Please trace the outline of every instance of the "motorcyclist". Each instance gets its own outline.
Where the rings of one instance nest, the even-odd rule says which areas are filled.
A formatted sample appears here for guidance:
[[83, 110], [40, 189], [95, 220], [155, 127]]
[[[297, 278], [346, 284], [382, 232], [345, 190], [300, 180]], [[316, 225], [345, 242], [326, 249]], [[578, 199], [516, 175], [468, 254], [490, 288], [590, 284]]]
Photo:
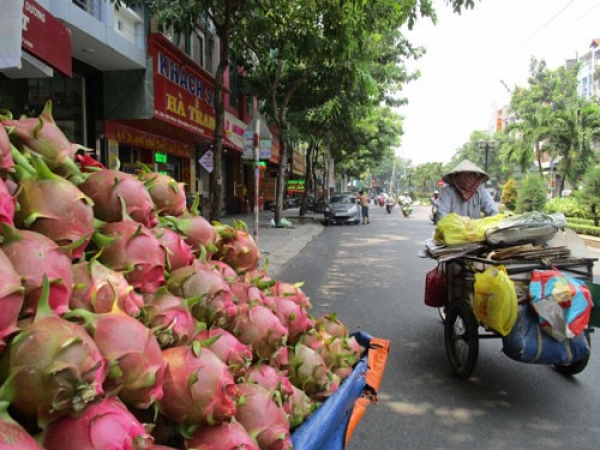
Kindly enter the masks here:
[[437, 207], [439, 203], [439, 191], [435, 190], [437, 191], [434, 191], [432, 196], [430, 200], [432, 205], [434, 205]]
[[439, 219], [438, 209], [439, 205], [439, 191], [435, 190], [437, 191], [434, 191], [432, 196], [430, 200], [431, 206], [431, 210], [430, 219], [435, 225]]
[[401, 205], [406, 205], [404, 204], [412, 205], [412, 199], [407, 191], [404, 191], [402, 195], [399, 198], [398, 203]]

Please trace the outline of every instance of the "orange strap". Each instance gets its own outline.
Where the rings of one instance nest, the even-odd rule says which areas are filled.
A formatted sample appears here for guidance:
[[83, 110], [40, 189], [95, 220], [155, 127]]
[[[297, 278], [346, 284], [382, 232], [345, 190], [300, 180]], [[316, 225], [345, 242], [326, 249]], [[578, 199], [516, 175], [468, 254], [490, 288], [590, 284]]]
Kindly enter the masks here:
[[381, 383], [390, 347], [390, 341], [373, 337], [370, 342], [367, 359], [368, 365], [367, 370], [365, 375], [366, 379], [367, 388], [361, 397], [356, 400], [352, 413], [350, 417], [346, 434], [345, 444], [347, 446], [356, 427], [362, 418], [368, 405], [377, 402], [377, 392]]

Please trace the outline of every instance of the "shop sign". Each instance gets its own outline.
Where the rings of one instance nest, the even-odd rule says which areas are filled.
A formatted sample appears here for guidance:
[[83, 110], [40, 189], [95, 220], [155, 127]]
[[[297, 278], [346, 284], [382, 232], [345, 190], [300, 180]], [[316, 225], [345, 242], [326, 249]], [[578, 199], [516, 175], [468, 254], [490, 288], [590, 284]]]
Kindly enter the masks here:
[[134, 128], [125, 126], [115, 122], [109, 121], [105, 121], [105, 133], [107, 137], [115, 140], [125, 145], [150, 150], [156, 152], [166, 153], [185, 158], [192, 158], [193, 150], [193, 146], [175, 141]]
[[243, 150], [244, 146], [244, 131], [247, 126], [244, 122], [227, 112], [225, 112], [225, 134], [226, 138], [235, 148], [239, 150]]
[[34, 0], [25, 0], [23, 6], [23, 19], [22, 48], [65, 75], [71, 78], [72, 74], [72, 47], [70, 30], [59, 20], [53, 16], [45, 9]]
[[214, 137], [216, 122], [214, 106], [214, 84], [189, 57], [178, 49], [160, 33], [150, 35], [148, 51], [153, 60], [154, 102], [154, 114], [156, 118], [173, 125], [210, 138]]
[[291, 180], [288, 180], [287, 185], [287, 191], [290, 193], [296, 192], [300, 193], [305, 191], [305, 180], [299, 179], [295, 179]]
[[204, 154], [199, 160], [199, 162], [202, 166], [208, 173], [212, 173], [214, 169], [214, 155], [212, 151], [213, 150], [207, 150]]

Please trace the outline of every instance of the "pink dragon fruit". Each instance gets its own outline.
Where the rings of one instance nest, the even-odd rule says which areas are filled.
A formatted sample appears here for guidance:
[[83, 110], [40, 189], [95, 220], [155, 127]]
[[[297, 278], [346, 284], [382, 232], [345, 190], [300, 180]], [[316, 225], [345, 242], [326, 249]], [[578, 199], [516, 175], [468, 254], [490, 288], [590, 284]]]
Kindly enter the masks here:
[[78, 186], [83, 192], [93, 200], [95, 217], [106, 222], [119, 222], [125, 219], [122, 202], [125, 204], [125, 213], [136, 222], [144, 224], [148, 228], [154, 227], [158, 222], [153, 201], [143, 183], [133, 175], [116, 170], [106, 169], [90, 173], [84, 182]]
[[144, 305], [144, 299], [134, 291], [133, 287], [128, 283], [123, 273], [114, 270], [102, 264], [95, 257], [88, 261], [82, 261], [73, 265], [73, 278], [74, 286], [69, 305], [71, 309], [83, 309], [97, 313], [107, 313], [111, 311], [115, 304], [123, 311], [132, 317], [136, 317]]
[[340, 381], [338, 377], [332, 372], [328, 368], [323, 359], [318, 352], [300, 343], [291, 348], [289, 359], [289, 378], [293, 385], [302, 390], [312, 398], [321, 401], [333, 394], [339, 385]]
[[170, 292], [183, 298], [196, 298], [200, 300], [192, 307], [192, 314], [196, 319], [206, 323], [208, 327], [215, 326], [226, 327], [238, 313], [238, 309], [233, 301], [233, 297], [228, 284], [217, 271], [195, 264], [191, 266], [186, 266], [172, 271], [167, 282], [167, 287]]
[[250, 347], [242, 343], [234, 336], [226, 330], [219, 328], [212, 328], [198, 332], [193, 338], [194, 341], [200, 342], [202, 346], [207, 348], [220, 358], [229, 368], [235, 379], [239, 379], [245, 376], [246, 372], [252, 361], [252, 351]]
[[296, 303], [301, 307], [308, 310], [312, 307], [310, 300], [302, 290], [301, 287], [304, 283], [290, 283], [282, 281], [277, 281], [270, 289], [271, 295], [276, 296], [280, 296], [285, 297], [292, 300]]
[[[16, 208], [16, 199], [11, 193], [4, 180], [0, 178], [0, 223], [5, 223], [12, 226], [14, 225], [14, 215]], [[2, 129], [1, 125], [0, 129]]]
[[261, 450], [291, 450], [293, 447], [290, 438], [290, 425], [286, 414], [282, 406], [273, 399], [271, 393], [266, 389], [256, 384], [250, 383], [242, 383], [238, 385], [240, 391], [243, 396], [243, 400], [238, 405], [237, 411], [235, 415], [236, 420], [241, 423], [251, 436], [255, 436]]
[[24, 292], [20, 277], [14, 269], [10, 261], [1, 249], [0, 252], [0, 272], [2, 275], [2, 282], [0, 285], [0, 353], [2, 353], [6, 347], [6, 338], [17, 331], [17, 322], [23, 304]]
[[301, 425], [313, 412], [317, 410], [320, 404], [312, 399], [302, 390], [292, 385], [292, 393], [283, 404], [284, 409], [288, 415], [291, 429], [293, 429]]
[[282, 323], [288, 330], [288, 341], [290, 344], [294, 344], [298, 336], [311, 329], [315, 325], [309, 317], [305, 309], [287, 297], [274, 297], [273, 300], [276, 306], [275, 313]]
[[52, 114], [52, 102], [48, 99], [41, 114], [35, 118], [24, 117], [14, 121], [10, 115], [1, 116], [0, 121], [7, 128], [10, 141], [21, 151], [30, 151], [42, 157], [50, 168], [54, 170], [58, 168], [67, 170], [71, 175], [75, 175], [78, 181], [82, 180], [80, 170], [74, 162], [76, 152], [81, 146], [70, 142], [66, 136], [55, 123]]
[[317, 318], [315, 322], [315, 327], [319, 330], [323, 330], [330, 334], [330, 335], [342, 338], [345, 338], [349, 336], [348, 328], [339, 320], [336, 313], [331, 313], [329, 314], [325, 314]]
[[260, 450], [256, 442], [239, 422], [234, 419], [230, 422], [224, 422], [218, 425], [208, 426], [202, 426], [197, 429], [191, 439], [186, 440], [185, 444], [185, 448], [189, 450]]
[[230, 283], [230, 287], [236, 301], [241, 310], [245, 310], [249, 307], [255, 305], [261, 305], [273, 310], [277, 309], [275, 303], [272, 297], [268, 296], [260, 289], [256, 285], [246, 282], [235, 280]]
[[233, 417], [236, 411], [236, 403], [239, 399], [239, 390], [226, 364], [221, 361], [212, 351], [202, 347], [197, 341], [191, 345], [184, 347], [175, 347], [163, 350], [163, 357], [167, 364], [167, 368], [163, 385], [164, 395], [159, 402], [160, 411], [176, 423], [193, 426], [202, 424], [213, 425], [228, 421]]
[[253, 238], [248, 232], [245, 222], [234, 221], [235, 228], [228, 225], [221, 225], [217, 226], [218, 237], [217, 244], [218, 251], [213, 256], [214, 259], [218, 259], [224, 261], [238, 273], [243, 273], [257, 269], [259, 264], [260, 254], [259, 248]]
[[163, 396], [162, 385], [164, 377], [165, 367], [160, 347], [152, 331], [146, 327], [142, 323], [115, 308], [112, 313], [95, 314], [82, 310], [76, 310], [66, 314], [66, 317], [73, 318], [82, 317], [85, 321], [84, 326], [92, 336], [99, 350], [108, 361], [110, 366], [110, 370], [104, 386], [107, 391], [118, 390], [118, 396], [125, 404], [142, 409], [147, 408]]
[[13, 450], [17, 449], [22, 450], [44, 450], [37, 442], [20, 424], [11, 418], [7, 412], [7, 410], [9, 403], [5, 401], [0, 401], [0, 450]]
[[34, 156], [33, 161], [36, 172], [32, 177], [18, 167], [17, 173], [21, 173], [20, 186], [17, 199], [20, 207], [15, 214], [15, 222], [19, 228], [26, 228], [40, 233], [50, 238], [60, 246], [71, 250], [70, 255], [74, 260], [82, 257], [85, 249], [94, 231], [94, 215], [91, 200], [71, 182], [51, 172], [41, 158]]
[[237, 273], [226, 263], [222, 261], [218, 260], [208, 260], [207, 263], [210, 267], [216, 270], [221, 274], [224, 279], [228, 280], [232, 280], [237, 279]]
[[248, 369], [245, 379], [246, 383], [255, 383], [272, 392], [276, 390], [284, 403], [293, 393], [293, 386], [290, 381], [289, 378], [275, 368], [260, 361]]
[[243, 343], [252, 347], [253, 353], [256, 360], [261, 359], [269, 359], [281, 348], [286, 346], [288, 331], [274, 313], [269, 309], [260, 305], [255, 305], [248, 308], [245, 312], [238, 315], [234, 320], [230, 331]]
[[25, 290], [23, 307], [21, 315], [27, 317], [35, 315], [42, 286], [43, 275], [47, 275], [51, 283], [49, 300], [51, 308], [58, 314], [62, 314], [68, 310], [69, 300], [72, 293], [72, 263], [70, 258], [64, 254], [56, 243], [42, 234], [33, 231], [23, 230], [18, 230], [3, 223], [2, 232], [4, 240], [0, 247], [10, 261], [17, 274], [21, 276]]
[[78, 418], [65, 417], [51, 424], [44, 434], [43, 441], [44, 449], [49, 450], [150, 450], [153, 446], [153, 438], [139, 421], [129, 412], [124, 404], [116, 397], [108, 397], [101, 401], [89, 405]]
[[9, 377], [8, 382], [12, 405], [21, 413], [27, 416], [38, 418], [38, 423], [43, 428], [45, 424], [66, 414], [80, 413], [89, 402], [104, 394], [102, 385], [107, 375], [108, 365], [94, 341], [83, 328], [56, 315], [48, 306], [49, 285], [48, 278], [44, 275], [43, 288], [34, 321], [23, 322], [23, 330], [11, 341], [8, 361]]
[[361, 349], [354, 338], [333, 336], [325, 331], [316, 331], [315, 335], [317, 336], [318, 344], [316, 350], [321, 356], [327, 367], [342, 379], [348, 376], [352, 371], [354, 366], [359, 360], [361, 356]]
[[184, 237], [185, 241], [191, 246], [195, 256], [199, 256], [204, 253], [206, 259], [210, 259], [216, 250], [217, 232], [214, 226], [198, 213], [197, 208], [198, 197], [195, 198], [194, 204], [190, 210], [177, 217], [173, 216], [165, 216], [165, 218], [173, 229]]
[[152, 232], [161, 244], [165, 251], [166, 257], [166, 268], [170, 271], [186, 266], [191, 265], [195, 259], [190, 245], [186, 243], [182, 236], [170, 229], [165, 227], [156, 227], [151, 229]]
[[14, 169], [14, 162], [12, 156], [12, 145], [9, 138], [7, 131], [3, 124], [0, 124], [0, 173], [8, 172], [12, 172]]
[[190, 311], [193, 302], [171, 294], [164, 288], [160, 288], [156, 293], [147, 295], [145, 297], [146, 306], [144, 308], [141, 320], [153, 331], [156, 336], [161, 348], [167, 348], [173, 346], [185, 345], [191, 342], [198, 326]]
[[155, 205], [157, 213], [162, 216], [167, 215], [178, 217], [186, 211], [186, 197], [183, 183], [178, 182], [168, 175], [150, 171], [145, 165], [138, 177], [145, 185]]
[[98, 257], [99, 261], [116, 271], [123, 271], [128, 282], [136, 289], [143, 293], [153, 293], [164, 283], [165, 251], [156, 237], [144, 225], [127, 219], [119, 222], [106, 223], [99, 228], [102, 235], [96, 233], [93, 237], [94, 242], [103, 249]]

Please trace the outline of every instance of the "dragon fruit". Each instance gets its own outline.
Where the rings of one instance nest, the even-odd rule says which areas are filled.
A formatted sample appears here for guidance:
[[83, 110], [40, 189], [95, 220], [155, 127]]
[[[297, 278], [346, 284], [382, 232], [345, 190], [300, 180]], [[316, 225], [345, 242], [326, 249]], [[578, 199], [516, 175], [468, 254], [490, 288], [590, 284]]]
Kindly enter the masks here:
[[317, 351], [321, 356], [327, 367], [342, 379], [348, 376], [352, 371], [354, 366], [359, 360], [361, 356], [361, 348], [354, 338], [333, 336], [325, 331], [317, 331], [316, 334], [318, 341]]
[[268, 296], [260, 289], [256, 285], [246, 282], [235, 280], [230, 283], [230, 287], [236, 301], [241, 310], [245, 310], [249, 307], [255, 305], [261, 305], [273, 310], [275, 310], [276, 306], [272, 297]]
[[293, 385], [302, 390], [312, 398], [321, 401], [333, 394], [339, 385], [340, 381], [338, 377], [332, 372], [328, 368], [323, 359], [318, 352], [300, 343], [291, 348], [289, 359], [289, 378]]
[[43, 427], [47, 423], [64, 415], [81, 412], [88, 403], [104, 394], [103, 385], [108, 369], [107, 363], [94, 341], [83, 328], [60, 317], [49, 308], [48, 299], [50, 289], [48, 278], [44, 276], [42, 291], [36, 315], [33, 321], [24, 322], [22, 331], [15, 336], [10, 345], [8, 362], [9, 388], [12, 405], [22, 414], [32, 417], [37, 416], [39, 425]]
[[193, 301], [185, 300], [180, 297], [171, 294], [162, 287], [155, 293], [144, 296], [146, 302], [141, 319], [149, 328], [151, 328], [156, 336], [161, 348], [188, 344], [196, 332], [197, 324], [190, 311]]
[[151, 197], [155, 205], [157, 214], [161, 215], [180, 216], [186, 211], [186, 197], [183, 183], [178, 182], [168, 175], [150, 171], [146, 166], [143, 166], [141, 172], [137, 177], [143, 182]]
[[293, 393], [293, 386], [290, 381], [289, 378], [270, 365], [264, 364], [260, 361], [248, 369], [245, 379], [246, 383], [255, 383], [272, 392], [276, 390], [284, 403]]
[[189, 346], [175, 347], [163, 350], [163, 357], [167, 364], [167, 368], [163, 385], [164, 395], [159, 402], [159, 407], [163, 414], [176, 423], [194, 427], [201, 424], [212, 425], [228, 421], [233, 417], [236, 411], [236, 403], [239, 399], [239, 390], [226, 364], [207, 348], [202, 348], [198, 341]]
[[250, 383], [242, 383], [237, 385], [244, 399], [239, 403], [235, 416], [236, 420], [241, 423], [251, 436], [255, 437], [261, 450], [291, 450], [293, 447], [290, 438], [290, 425], [286, 414], [282, 406], [273, 399], [271, 393], [266, 389], [256, 384]]
[[234, 419], [230, 422], [224, 422], [218, 425], [208, 426], [202, 426], [197, 429], [191, 439], [186, 440], [185, 444], [185, 448], [189, 450], [260, 450], [256, 442], [248, 433], [242, 425]]
[[301, 307], [308, 310], [312, 307], [310, 300], [302, 290], [301, 287], [304, 283], [290, 283], [282, 281], [276, 281], [270, 288], [271, 295], [276, 296], [282, 296], [294, 301], [296, 303]]
[[210, 269], [202, 265], [186, 266], [172, 271], [167, 281], [167, 287], [170, 292], [183, 298], [196, 298], [200, 300], [192, 307], [192, 314], [196, 319], [206, 323], [208, 327], [213, 326], [221, 326], [225, 328], [238, 313], [238, 309], [234, 303], [232, 294], [229, 285], [216, 270]]
[[133, 175], [116, 170], [106, 169], [90, 173], [84, 182], [77, 186], [94, 201], [94, 214], [100, 220], [107, 222], [119, 222], [125, 219], [122, 202], [125, 204], [125, 213], [136, 222], [144, 224], [148, 228], [154, 227], [158, 222], [153, 201], [143, 183]]
[[198, 203], [198, 197], [196, 196], [192, 208], [181, 215], [177, 217], [173, 216], [164, 216], [170, 227], [183, 236], [186, 242], [191, 246], [196, 257], [204, 253], [206, 259], [210, 259], [216, 250], [217, 232], [214, 226], [198, 213], [197, 207]]
[[15, 270], [22, 277], [24, 289], [24, 302], [21, 316], [25, 317], [34, 316], [42, 287], [43, 276], [47, 275], [51, 283], [49, 300], [51, 308], [58, 314], [62, 314], [68, 310], [69, 300], [72, 293], [72, 264], [71, 260], [54, 241], [39, 233], [27, 230], [18, 230], [2, 223], [2, 233], [4, 240], [0, 247], [10, 261]]
[[88, 406], [78, 418], [65, 417], [51, 424], [43, 435], [43, 445], [46, 450], [148, 450], [153, 449], [153, 438], [139, 421], [129, 412], [124, 404], [116, 397], [107, 397], [101, 401]]
[[26, 228], [41, 233], [56, 242], [61, 247], [69, 249], [71, 258], [78, 259], [82, 257], [85, 249], [91, 238], [94, 231], [94, 214], [91, 200], [71, 182], [51, 172], [41, 158], [35, 156], [32, 161], [36, 171], [36, 176], [28, 176], [18, 167], [17, 173], [22, 174], [19, 184], [18, 197], [19, 208], [15, 214], [15, 222], [19, 228]]
[[190, 245], [186, 243], [184, 239], [176, 232], [166, 227], [156, 227], [151, 229], [152, 232], [161, 244], [165, 251], [166, 257], [166, 268], [171, 271], [192, 264], [194, 260], [194, 256]]
[[9, 403], [5, 401], [0, 401], [0, 450], [13, 450], [17, 449], [22, 450], [42, 450], [42, 448], [32, 436], [17, 422], [11, 418], [7, 412], [7, 410]]
[[0, 123], [0, 173], [11, 172], [14, 170], [14, 162], [12, 156], [12, 145], [5, 127]]
[[112, 313], [95, 314], [82, 310], [77, 310], [67, 313], [65, 317], [74, 318], [81, 317], [85, 321], [84, 326], [92, 336], [99, 350], [108, 361], [110, 369], [104, 386], [107, 391], [118, 390], [118, 396], [125, 404], [142, 409], [147, 408], [163, 396], [162, 385], [164, 377], [165, 367], [160, 347], [152, 331], [137, 320], [114, 308]]
[[325, 314], [317, 318], [315, 322], [315, 327], [319, 330], [323, 330], [330, 334], [330, 335], [342, 338], [345, 338], [349, 336], [348, 328], [339, 320], [336, 313], [331, 313], [329, 314]]
[[106, 223], [99, 228], [102, 235], [96, 233], [93, 237], [94, 242], [103, 249], [97, 259], [114, 270], [123, 272], [128, 282], [136, 289], [143, 293], [154, 293], [164, 282], [165, 252], [159, 241], [148, 228], [141, 224], [127, 219], [119, 222]]
[[237, 278], [237, 273], [226, 263], [222, 261], [218, 260], [208, 260], [207, 263], [210, 267], [216, 270], [221, 274], [224, 279], [229, 280], [233, 280]]
[[30, 151], [42, 157], [51, 169], [64, 169], [79, 182], [82, 178], [80, 170], [74, 162], [76, 152], [81, 146], [70, 142], [66, 136], [56, 124], [52, 115], [52, 100], [47, 100], [41, 114], [37, 117], [28, 118], [24, 117], [14, 121], [10, 115], [4, 115], [0, 117], [0, 121], [7, 128], [10, 141], [21, 151], [25, 152]]
[[282, 323], [288, 330], [288, 342], [291, 344], [295, 343], [298, 336], [311, 329], [315, 325], [309, 317], [305, 309], [287, 297], [274, 297], [273, 300], [276, 306], [275, 313]]
[[97, 313], [105, 313], [110, 312], [115, 304], [123, 311], [132, 317], [136, 317], [144, 305], [144, 299], [134, 291], [133, 287], [128, 283], [123, 273], [114, 270], [102, 264], [95, 257], [88, 261], [81, 261], [73, 265], [73, 278], [74, 286], [69, 305], [71, 309], [83, 309]]
[[[14, 225], [14, 215], [16, 208], [16, 199], [11, 193], [5, 181], [0, 177], [0, 223], [5, 223], [12, 226]], [[2, 129], [1, 125], [0, 129]]]
[[239, 379], [245, 376], [246, 372], [252, 361], [252, 351], [250, 347], [242, 343], [234, 336], [226, 330], [219, 328], [212, 328], [198, 332], [193, 338], [194, 341], [200, 342], [202, 346], [207, 348], [220, 358], [229, 368], [235, 379]]
[[269, 309], [260, 305], [255, 305], [250, 307], [243, 313], [239, 314], [234, 320], [230, 331], [243, 343], [252, 347], [253, 352], [255, 359], [269, 359], [281, 348], [286, 346], [288, 332], [276, 315]]
[[292, 393], [283, 404], [284, 409], [288, 415], [291, 429], [298, 427], [300, 425], [319, 407], [320, 403], [313, 400], [302, 390], [292, 385]]
[[0, 353], [3, 352], [6, 346], [6, 338], [18, 330], [17, 326], [17, 322], [23, 304], [24, 294], [24, 289], [21, 283], [21, 279], [14, 269], [10, 261], [1, 249], [0, 251], [0, 272], [2, 275], [2, 282], [0, 285]]
[[234, 227], [227, 225], [217, 225], [218, 234], [217, 247], [218, 249], [213, 258], [222, 260], [230, 266], [238, 273], [244, 273], [258, 268], [260, 253], [258, 246], [252, 237], [248, 232], [245, 222], [234, 221]]

